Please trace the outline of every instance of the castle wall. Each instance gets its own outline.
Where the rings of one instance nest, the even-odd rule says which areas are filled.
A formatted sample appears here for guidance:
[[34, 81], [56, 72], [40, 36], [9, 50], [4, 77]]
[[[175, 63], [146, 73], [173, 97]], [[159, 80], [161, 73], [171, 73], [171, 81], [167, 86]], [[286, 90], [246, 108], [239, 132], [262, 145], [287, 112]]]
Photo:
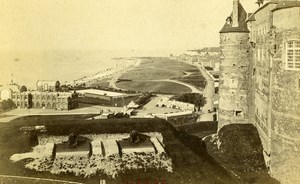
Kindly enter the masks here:
[[[298, 173], [300, 169], [300, 160], [299, 156], [300, 150], [300, 63], [300, 6], [294, 5], [297, 7], [287, 7], [274, 9], [279, 2], [270, 2], [255, 12], [253, 17], [247, 22], [247, 26], [250, 31], [249, 35], [243, 32], [220, 33], [220, 42], [222, 49], [222, 61], [220, 67], [221, 74], [220, 79], [219, 120], [219, 129], [223, 126], [227, 124], [246, 122], [253, 123], [256, 127], [260, 136], [264, 150], [264, 157], [268, 168], [272, 177], [283, 183], [297, 183], [300, 179]], [[236, 111], [243, 111], [243, 117], [236, 117]], [[283, 2], [279, 7], [285, 6]], [[251, 44], [247, 45], [248, 40]]]
[[272, 15], [271, 11], [277, 4], [271, 4], [258, 11], [255, 15], [256, 21], [251, 23], [251, 39], [255, 44], [252, 49], [252, 87], [252, 95], [254, 102], [252, 111], [255, 111], [251, 114], [254, 116], [254, 121], [252, 121], [257, 128], [260, 135], [264, 150], [265, 160], [268, 166], [270, 159], [271, 141], [271, 131], [270, 133], [271, 125], [270, 109], [271, 109], [269, 102], [270, 100], [270, 60], [269, 49], [270, 45], [266, 44], [272, 25]]
[[[252, 50], [253, 67], [254, 99], [254, 108], [255, 116], [254, 123], [258, 130], [263, 144], [265, 160], [270, 172], [271, 176], [283, 183], [294, 183], [298, 180], [294, 179], [299, 169], [300, 160], [297, 155], [299, 154], [300, 140], [296, 138], [300, 136], [300, 92], [299, 88], [300, 80], [300, 69], [287, 68], [287, 53], [286, 49], [288, 40], [300, 40], [300, 32], [296, 28], [292, 29], [284, 28], [277, 25], [266, 32], [259, 32], [255, 35], [253, 41], [256, 44]], [[263, 26], [262, 21], [260, 21], [259, 27], [268, 27], [269, 23], [266, 21], [266, 26]], [[252, 29], [257, 29], [254, 24]], [[274, 19], [269, 19], [275, 22], [275, 16]], [[262, 15], [264, 10], [261, 11]], [[300, 53], [300, 48], [298, 52]]]
[[300, 7], [294, 7], [292, 8], [282, 9], [274, 11], [273, 14], [273, 24], [277, 27], [275, 28], [281, 29], [298, 28], [299, 30], [300, 26]]
[[275, 55], [272, 64], [272, 74], [271, 72], [272, 85], [271, 104], [272, 108], [271, 115], [272, 123], [271, 130], [272, 134], [271, 138], [270, 167], [270, 174], [281, 182], [284, 183], [296, 183], [299, 181], [300, 159], [298, 155], [300, 154], [300, 100], [300, 68], [291, 70], [286, 67], [287, 58], [286, 57], [286, 42], [290, 40], [299, 40], [299, 46], [300, 44], [300, 30], [294, 29], [292, 30], [277, 31], [276, 37], [273, 41], [278, 46], [278, 51]]
[[[252, 85], [250, 91], [249, 98], [253, 98], [255, 104], [249, 102], [249, 109], [253, 104], [255, 109], [250, 109], [250, 113], [254, 110], [254, 122], [251, 120], [258, 129], [263, 146], [265, 160], [271, 175], [282, 183], [295, 183], [296, 172], [299, 168], [300, 161], [296, 155], [298, 155], [299, 140], [294, 137], [300, 137], [299, 133], [300, 131], [299, 125], [300, 121], [299, 98], [299, 84], [300, 72], [293, 69], [287, 70], [285, 47], [288, 40], [294, 40], [299, 33], [295, 22], [299, 21], [299, 7], [287, 9], [277, 10], [272, 13], [271, 10], [277, 5], [272, 4], [262, 9], [255, 14], [256, 21], [248, 22], [250, 33], [250, 40], [254, 43], [251, 50], [252, 66], [253, 64], [252, 73]], [[294, 31], [286, 31], [292, 27]]]
[[219, 93], [220, 97], [219, 104], [219, 125], [218, 130], [222, 127], [227, 124], [236, 123], [248, 123], [247, 119], [249, 118], [248, 109], [248, 98], [249, 68], [249, 53], [250, 49], [249, 40], [249, 33], [238, 33], [233, 32], [229, 33], [221, 33], [220, 37], [221, 43], [222, 60], [220, 66], [220, 74]]

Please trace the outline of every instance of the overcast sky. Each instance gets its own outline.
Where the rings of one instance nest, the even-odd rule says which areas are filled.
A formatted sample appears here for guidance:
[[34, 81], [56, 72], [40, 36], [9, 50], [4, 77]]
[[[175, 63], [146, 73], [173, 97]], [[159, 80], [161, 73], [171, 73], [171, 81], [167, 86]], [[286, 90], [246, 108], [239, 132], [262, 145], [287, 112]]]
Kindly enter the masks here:
[[[218, 46], [219, 42], [219, 31], [223, 25], [227, 16], [232, 12], [232, 0], [0, 0], [0, 49], [142, 49], [189, 49], [200, 48], [204, 46]], [[240, 0], [246, 10], [252, 12], [256, 7], [255, 0]]]

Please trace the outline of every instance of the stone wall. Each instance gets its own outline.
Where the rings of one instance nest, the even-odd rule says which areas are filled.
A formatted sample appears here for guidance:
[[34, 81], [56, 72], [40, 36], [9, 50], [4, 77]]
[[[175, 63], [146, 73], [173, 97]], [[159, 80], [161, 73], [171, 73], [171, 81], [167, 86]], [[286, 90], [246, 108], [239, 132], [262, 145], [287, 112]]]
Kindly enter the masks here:
[[274, 43], [278, 45], [278, 51], [274, 56], [274, 61], [272, 64], [272, 81], [273, 81], [271, 98], [272, 110], [271, 116], [272, 122], [271, 151], [270, 155], [271, 159], [270, 164], [270, 172], [273, 177], [284, 183], [295, 183], [299, 182], [300, 158], [299, 159], [300, 149], [300, 91], [299, 87], [300, 74], [300, 70], [286, 70], [285, 65], [285, 42], [291, 39], [294, 40], [300, 40], [300, 31], [296, 29], [283, 31], [278, 28], [274, 42]]
[[220, 66], [220, 70], [219, 95], [220, 95], [219, 102], [219, 125], [218, 129], [227, 124], [236, 123], [245, 123], [249, 117], [248, 110], [248, 101], [249, 73], [250, 57], [249, 52], [250, 54], [249, 33], [221, 33], [220, 40], [222, 56], [221, 55], [222, 60]]
[[282, 29], [292, 28], [297, 27], [299, 30], [300, 26], [300, 7], [295, 7], [291, 8], [285, 9], [280, 9], [273, 12], [273, 23], [277, 28]]
[[[299, 173], [300, 167], [300, 129], [300, 68], [297, 68], [298, 64], [293, 64], [291, 57], [292, 53], [299, 53], [299, 50], [287, 53], [286, 48], [287, 42], [296, 40], [300, 42], [300, 7], [295, 7], [273, 10], [277, 6], [277, 2], [273, 2], [255, 12], [255, 21], [247, 22], [250, 33], [221, 33], [220, 37], [220, 41], [222, 52], [222, 61], [220, 67], [220, 84], [219, 91], [220, 95], [219, 104], [219, 130], [225, 125], [239, 123], [253, 123], [258, 130], [264, 151], [264, 158], [270, 172], [271, 176], [283, 183], [297, 183], [300, 179]], [[242, 116], [237, 116], [237, 112], [242, 112]], [[288, 55], [290, 57], [289, 64], [287, 61]]]

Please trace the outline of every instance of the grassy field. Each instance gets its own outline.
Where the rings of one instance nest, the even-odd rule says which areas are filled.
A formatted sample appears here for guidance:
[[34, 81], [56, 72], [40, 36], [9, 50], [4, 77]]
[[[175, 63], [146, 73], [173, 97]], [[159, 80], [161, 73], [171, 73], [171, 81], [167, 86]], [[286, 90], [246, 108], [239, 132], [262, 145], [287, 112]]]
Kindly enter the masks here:
[[122, 75], [121, 80], [123, 79], [138, 80], [160, 80], [174, 78], [184, 75], [184, 73], [179, 71], [172, 71], [167, 69], [155, 68], [155, 66], [151, 66], [153, 67], [148, 67], [138, 68], [130, 71]]
[[191, 69], [193, 70], [188, 70], [189, 73], [187, 75], [174, 78], [172, 79], [177, 80], [183, 82], [188, 83], [200, 88], [204, 89], [206, 84], [206, 80], [205, 79], [201, 74], [198, 69]]
[[142, 92], [153, 92], [169, 94], [180, 93], [190, 93], [191, 91], [191, 89], [183, 85], [171, 82], [163, 81], [124, 81], [126, 82], [121, 82], [117, 83], [117, 85], [119, 88], [131, 90], [136, 90]]
[[[159, 82], [155, 80], [168, 80], [166, 79], [176, 80], [192, 85], [201, 89], [205, 88], [205, 80], [196, 66], [190, 65], [186, 63], [180, 62], [166, 58], [149, 58], [143, 60], [140, 65], [129, 70], [125, 73], [119, 78], [120, 80], [117, 84], [118, 88], [143, 91], [151, 90], [153, 92], [170, 93], [170, 91], [174, 93], [183, 93], [187, 92], [186, 87], [180, 84], [175, 84], [167, 82]], [[126, 79], [128, 81], [122, 81]]]
[[99, 87], [109, 87], [109, 82], [111, 78], [105, 78], [100, 80], [94, 81], [93, 81], [87, 84], [87, 87], [95, 88], [96, 86], [96, 88]]
[[[36, 177], [58, 179], [88, 183], [99, 183], [99, 179], [107, 179], [107, 183], [124, 183], [128, 181], [146, 181], [163, 180], [167, 183], [202, 183], [206, 184], [215, 183], [225, 184], [230, 183], [236, 183], [237, 180], [229, 174], [206, 153], [205, 144], [198, 138], [176, 130], [168, 123], [162, 120], [156, 119], [121, 119], [99, 120], [88, 121], [84, 120], [87, 117], [77, 116], [31, 116], [17, 119], [8, 124], [0, 124], [0, 154], [2, 159], [0, 161], [0, 174], [5, 174]], [[8, 159], [12, 154], [26, 152], [30, 151], [32, 145], [28, 136], [19, 130], [24, 125], [45, 125], [47, 129], [47, 134], [52, 135], [67, 135], [72, 132], [77, 132], [81, 134], [98, 133], [127, 133], [134, 129], [141, 132], [152, 132], [154, 131], [161, 132], [164, 138], [165, 150], [171, 158], [174, 166], [173, 173], [169, 173], [163, 170], [127, 170], [114, 179], [104, 175], [99, 175], [88, 178], [80, 177], [76, 177], [70, 174], [53, 175], [47, 172], [37, 172], [30, 170], [24, 168], [24, 162], [13, 163]]]

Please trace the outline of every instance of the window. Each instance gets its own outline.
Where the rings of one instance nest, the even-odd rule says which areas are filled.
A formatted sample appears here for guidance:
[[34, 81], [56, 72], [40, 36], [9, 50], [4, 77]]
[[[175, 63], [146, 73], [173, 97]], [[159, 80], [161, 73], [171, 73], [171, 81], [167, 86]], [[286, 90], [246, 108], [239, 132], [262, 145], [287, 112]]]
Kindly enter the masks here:
[[235, 111], [235, 116], [238, 117], [243, 117], [243, 112], [241, 111]]
[[288, 41], [286, 44], [286, 69], [299, 70], [300, 70], [300, 41]]

